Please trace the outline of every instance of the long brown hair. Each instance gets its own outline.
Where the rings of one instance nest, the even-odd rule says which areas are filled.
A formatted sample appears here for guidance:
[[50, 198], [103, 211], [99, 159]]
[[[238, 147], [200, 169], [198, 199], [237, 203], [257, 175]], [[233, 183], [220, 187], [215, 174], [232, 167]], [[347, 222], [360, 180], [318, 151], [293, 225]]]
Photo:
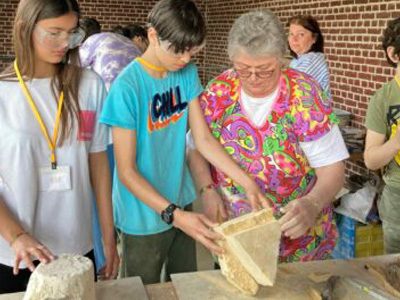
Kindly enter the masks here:
[[[35, 69], [34, 58], [34, 51], [32, 35], [34, 29], [37, 23], [41, 20], [59, 17], [71, 12], [75, 13], [79, 19], [80, 13], [79, 5], [76, 0], [21, 0], [18, 6], [14, 23], [13, 34], [13, 42], [15, 54], [21, 74], [28, 79], [33, 78]], [[61, 118], [61, 130], [59, 138], [59, 145], [68, 139], [71, 134], [74, 123], [77, 122], [79, 127], [80, 121], [79, 115], [80, 109], [79, 100], [79, 86], [82, 72], [80, 67], [80, 63], [78, 49], [68, 50], [63, 61], [56, 65], [56, 72], [51, 82], [54, 98], [57, 99], [57, 95], [62, 91], [64, 92], [64, 103]], [[11, 64], [4, 72], [2, 78], [11, 76], [15, 78], [15, 73]]]

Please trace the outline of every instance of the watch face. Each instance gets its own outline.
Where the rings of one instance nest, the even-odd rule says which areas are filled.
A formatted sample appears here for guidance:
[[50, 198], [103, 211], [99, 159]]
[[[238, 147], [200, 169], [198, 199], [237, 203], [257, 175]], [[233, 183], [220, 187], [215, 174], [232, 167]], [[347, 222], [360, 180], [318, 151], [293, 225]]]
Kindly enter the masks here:
[[162, 220], [168, 224], [172, 224], [173, 222], [173, 218], [174, 218], [173, 214], [175, 210], [175, 209], [180, 208], [180, 207], [174, 204], [170, 204], [166, 209], [161, 212], [161, 216]]
[[173, 214], [169, 212], [165, 211], [163, 211], [161, 216], [163, 221], [167, 223], [167, 224], [171, 224], [172, 222], [172, 218]]

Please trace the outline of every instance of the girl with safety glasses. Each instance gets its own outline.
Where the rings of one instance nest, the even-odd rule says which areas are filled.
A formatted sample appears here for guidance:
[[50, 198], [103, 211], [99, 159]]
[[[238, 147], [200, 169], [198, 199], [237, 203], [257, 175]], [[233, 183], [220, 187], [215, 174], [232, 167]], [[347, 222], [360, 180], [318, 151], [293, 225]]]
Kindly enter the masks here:
[[95, 73], [80, 68], [77, 49], [84, 37], [82, 30], [78, 28], [80, 11], [76, 0], [21, 0], [16, 13], [13, 36], [16, 60], [0, 77], [0, 294], [25, 290], [31, 272], [39, 262], [47, 263], [62, 253], [75, 253], [85, 255], [93, 259], [93, 250], [91, 230], [92, 199], [95, 195], [100, 216], [106, 260], [105, 277], [115, 277], [119, 261], [115, 244], [111, 203], [110, 177], [106, 152], [108, 132], [106, 127], [97, 122], [105, 94], [103, 83]]

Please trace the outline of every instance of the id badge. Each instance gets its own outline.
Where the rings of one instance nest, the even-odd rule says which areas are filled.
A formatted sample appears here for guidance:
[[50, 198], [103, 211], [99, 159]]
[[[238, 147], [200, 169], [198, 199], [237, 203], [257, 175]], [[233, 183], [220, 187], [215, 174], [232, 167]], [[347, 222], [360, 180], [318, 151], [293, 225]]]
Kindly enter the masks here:
[[44, 192], [45, 191], [65, 191], [71, 189], [71, 173], [70, 166], [57, 166], [57, 168], [53, 169], [50, 167], [40, 167], [40, 191]]

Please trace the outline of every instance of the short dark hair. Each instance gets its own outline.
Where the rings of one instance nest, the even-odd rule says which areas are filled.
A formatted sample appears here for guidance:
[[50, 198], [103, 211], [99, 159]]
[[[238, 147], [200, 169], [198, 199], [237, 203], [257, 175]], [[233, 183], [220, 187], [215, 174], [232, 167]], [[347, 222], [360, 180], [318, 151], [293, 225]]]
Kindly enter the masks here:
[[147, 40], [147, 30], [143, 27], [140, 25], [136, 23], [134, 23], [126, 26], [125, 27], [127, 35], [128, 38], [132, 39], [137, 36]]
[[203, 44], [206, 34], [205, 22], [201, 13], [196, 6], [195, 3], [189, 0], [160, 0], [152, 9], [148, 16], [148, 25], [152, 27], [157, 31], [158, 35], [161, 40], [168, 40], [175, 52], [179, 53]]
[[[313, 17], [309, 15], [299, 15], [291, 18], [288, 22], [288, 27], [292, 24], [300, 25], [312, 33], [316, 40], [314, 44], [311, 47], [308, 52], [319, 52], [324, 53], [324, 39], [318, 23], [316, 19]], [[297, 54], [291, 49], [289, 44], [289, 48], [291, 55], [297, 58]]]
[[120, 25], [118, 25], [114, 26], [111, 30], [111, 32], [122, 35], [126, 37], [128, 37], [128, 30], [124, 27]]
[[94, 18], [85, 17], [80, 20], [80, 27], [84, 30], [86, 34], [85, 38], [87, 38], [90, 36], [101, 32], [101, 26], [99, 22]]
[[388, 22], [387, 26], [383, 33], [382, 40], [382, 46], [385, 52], [386, 57], [389, 64], [393, 67], [397, 67], [397, 64], [390, 59], [387, 53], [388, 46], [389, 47], [394, 47], [394, 54], [400, 57], [400, 17], [397, 18], [392, 20]]

